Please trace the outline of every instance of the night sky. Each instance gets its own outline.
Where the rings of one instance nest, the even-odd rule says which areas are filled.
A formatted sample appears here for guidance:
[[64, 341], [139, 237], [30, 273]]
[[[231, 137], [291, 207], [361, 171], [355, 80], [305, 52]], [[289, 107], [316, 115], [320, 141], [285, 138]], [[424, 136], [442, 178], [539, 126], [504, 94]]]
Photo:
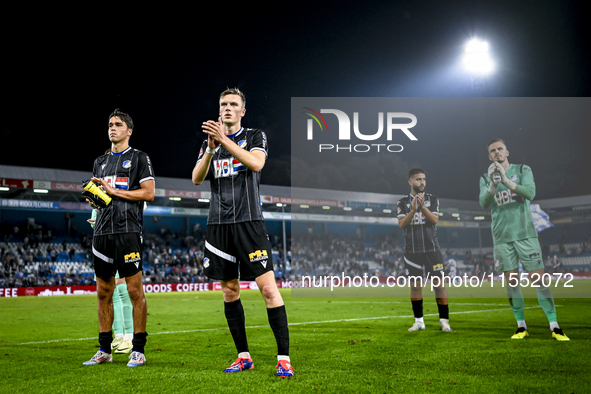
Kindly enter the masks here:
[[[217, 118], [217, 95], [227, 87], [239, 87], [248, 97], [243, 126], [263, 128], [269, 136], [270, 154], [261, 182], [289, 187], [291, 166], [290, 121], [290, 97], [462, 97], [475, 95], [468, 77], [459, 72], [458, 63], [466, 40], [475, 36], [489, 41], [498, 68], [485, 89], [476, 94], [495, 97], [590, 97], [589, 27], [583, 27], [584, 9], [569, 2], [511, 1], [407, 1], [361, 2], [329, 1], [321, 2], [286, 2], [267, 7], [218, 3], [198, 10], [194, 4], [183, 8], [110, 8], [91, 5], [83, 10], [50, 7], [21, 10], [12, 14], [10, 24], [4, 26], [2, 93], [4, 97], [0, 164], [91, 171], [93, 160], [109, 147], [107, 132], [108, 114], [117, 107], [130, 114], [136, 124], [130, 144], [150, 154], [157, 176], [189, 178], [203, 138], [201, 122]], [[572, 160], [574, 173], [583, 177], [591, 162], [584, 150], [550, 149], [538, 151], [549, 160]], [[547, 192], [538, 186], [539, 196], [546, 198], [591, 194], [591, 182], [552, 188]], [[578, 131], [564, 137], [579, 146], [591, 143], [587, 132]], [[444, 197], [463, 198], [467, 192], [456, 189]], [[533, 131], [529, 141], [544, 141], [545, 135]], [[425, 146], [425, 155], [437, 155], [436, 146]], [[459, 152], [484, 147], [459, 145]], [[514, 152], [524, 152], [527, 146], [519, 141]], [[403, 163], [421, 162], [420, 158], [402, 159]], [[559, 182], [561, 177], [552, 173], [548, 181]], [[536, 174], [536, 182], [544, 182], [544, 174]]]

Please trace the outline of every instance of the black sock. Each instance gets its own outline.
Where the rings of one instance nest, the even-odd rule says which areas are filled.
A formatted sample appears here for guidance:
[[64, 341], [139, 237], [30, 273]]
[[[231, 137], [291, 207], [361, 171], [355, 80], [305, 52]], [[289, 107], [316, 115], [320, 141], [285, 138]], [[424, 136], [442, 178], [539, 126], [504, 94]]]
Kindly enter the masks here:
[[249, 351], [245, 327], [245, 321], [244, 310], [240, 299], [232, 302], [224, 302], [224, 308], [226, 319], [238, 353], [247, 352]]
[[411, 300], [413, 312], [415, 318], [422, 318], [423, 316], [423, 300], [421, 299], [419, 300]]
[[449, 310], [448, 305], [437, 304], [438, 306], [439, 315], [440, 319], [449, 319]]
[[144, 353], [144, 348], [146, 344], [148, 333], [146, 332], [142, 332], [144, 333], [134, 333], [132, 343], [133, 346], [132, 351], [137, 351], [141, 353]]
[[111, 354], [111, 345], [113, 337], [113, 335], [112, 331], [108, 331], [110, 332], [99, 332], [99, 338], [98, 338], [100, 346], [102, 351], [106, 353]]
[[268, 308], [267, 311], [269, 323], [274, 334], [277, 344], [278, 351], [278, 355], [289, 356], [289, 333], [287, 317], [285, 307], [284, 305], [274, 308]]

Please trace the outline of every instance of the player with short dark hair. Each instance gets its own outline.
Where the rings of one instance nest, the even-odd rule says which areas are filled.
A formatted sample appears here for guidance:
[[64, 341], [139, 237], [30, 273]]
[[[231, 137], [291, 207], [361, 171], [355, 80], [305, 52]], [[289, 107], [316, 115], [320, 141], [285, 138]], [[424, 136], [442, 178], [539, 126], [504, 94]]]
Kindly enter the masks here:
[[[409, 178], [408, 182], [411, 187], [411, 193], [398, 201], [397, 210], [399, 225], [404, 230], [405, 242], [405, 249], [404, 258], [406, 271], [411, 289], [411, 300], [415, 322], [407, 331], [413, 331], [424, 330], [422, 286], [419, 279], [424, 276], [423, 271], [429, 276], [439, 275], [443, 276], [444, 272], [443, 260], [438, 242], [436, 225], [439, 218], [439, 202], [436, 196], [424, 192], [426, 185], [426, 176], [424, 170], [418, 168], [414, 168], [409, 171]], [[440, 319], [440, 330], [445, 331], [452, 331], [449, 322], [449, 312], [447, 292], [442, 281], [434, 288]]]
[[[494, 269], [504, 273], [507, 284], [507, 292], [513, 313], [519, 327], [511, 339], [523, 339], [529, 335], [524, 315], [524, 301], [520, 286], [519, 261], [532, 279], [539, 278], [545, 273], [541, 249], [530, 209], [530, 202], [535, 196], [536, 188], [531, 168], [524, 164], [510, 164], [508, 160], [509, 152], [504, 141], [500, 139], [492, 139], [487, 146], [489, 158], [493, 163], [489, 167], [487, 173], [481, 176], [479, 202], [484, 209], [491, 207], [491, 225], [494, 247]], [[539, 280], [540, 285], [536, 289], [538, 300], [548, 319], [552, 333], [552, 337], [560, 341], [568, 341], [569, 339], [558, 326], [553, 296], [550, 288], [544, 285], [544, 281]]]
[[[84, 365], [95, 365], [107, 362], [112, 362], [111, 347], [113, 336], [111, 327], [113, 323], [113, 293], [115, 289], [115, 276], [116, 272], [126, 280], [128, 293], [133, 306], [133, 322], [134, 330], [129, 367], [141, 366], [145, 364], [144, 348], [146, 343], [146, 327], [147, 307], [142, 282], [142, 235], [143, 212], [145, 201], [153, 201], [155, 193], [155, 179], [151, 162], [147, 154], [128, 145], [133, 131], [133, 123], [130, 116], [117, 109], [109, 116], [108, 135], [111, 142], [111, 151], [95, 159], [92, 181], [101, 187], [111, 199], [110, 204], [98, 209], [94, 230], [92, 251], [97, 284], [100, 350]], [[93, 204], [93, 208], [99, 208]]]
[[217, 122], [212, 120], [203, 123], [203, 130], [208, 136], [202, 145], [197, 162], [192, 173], [192, 181], [199, 186], [209, 173], [211, 192], [210, 208], [206, 233], [204, 271], [209, 278], [219, 280], [222, 285], [225, 315], [238, 353], [236, 361], [223, 372], [232, 373], [254, 368], [246, 336], [244, 311], [240, 297], [240, 280], [255, 280], [266, 304], [269, 323], [276, 339], [278, 352], [277, 376], [290, 377], [294, 374], [289, 355], [289, 331], [284, 303], [275, 281], [271, 247], [265, 227], [259, 194], [260, 174], [268, 154], [267, 138], [263, 130], [241, 127], [241, 121], [246, 112], [244, 94], [237, 89], [229, 89], [221, 93], [219, 100], [219, 117]]

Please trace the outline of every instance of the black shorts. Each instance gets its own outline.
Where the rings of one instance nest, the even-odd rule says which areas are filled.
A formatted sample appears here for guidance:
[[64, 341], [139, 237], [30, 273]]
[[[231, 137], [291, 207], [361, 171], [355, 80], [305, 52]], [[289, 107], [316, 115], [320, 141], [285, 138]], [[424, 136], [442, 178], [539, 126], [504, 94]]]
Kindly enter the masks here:
[[207, 225], [205, 247], [204, 270], [205, 275], [212, 279], [227, 281], [235, 279], [253, 280], [269, 271], [273, 271], [272, 252], [265, 226], [263, 221], [250, 221], [241, 223], [231, 224]]
[[140, 233], [120, 233], [122, 234], [102, 235], [93, 236], [93, 260], [95, 272], [97, 277], [107, 281], [118, 271], [120, 278], [129, 277], [134, 275], [142, 270], [142, 243]]
[[444, 272], [443, 261], [442, 255], [437, 252], [428, 252], [426, 253], [405, 253], [404, 257], [406, 272], [406, 276], [423, 276], [429, 273], [429, 276], [433, 276], [433, 274], [440, 275]]

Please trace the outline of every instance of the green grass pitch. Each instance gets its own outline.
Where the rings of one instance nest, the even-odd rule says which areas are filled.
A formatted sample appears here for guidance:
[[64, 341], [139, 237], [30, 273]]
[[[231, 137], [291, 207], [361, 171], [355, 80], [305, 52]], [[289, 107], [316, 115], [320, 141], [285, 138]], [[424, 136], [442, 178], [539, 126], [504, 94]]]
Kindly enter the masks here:
[[282, 392], [325, 393], [336, 392], [480, 393], [485, 392], [583, 393], [591, 391], [591, 306], [588, 298], [556, 298], [559, 322], [571, 341], [559, 342], [552, 339], [547, 321], [535, 298], [526, 298], [526, 318], [531, 337], [519, 341], [509, 339], [516, 327], [507, 299], [500, 298], [450, 298], [450, 321], [454, 332], [440, 332], [435, 299], [424, 299], [426, 331], [407, 333], [413, 321], [409, 299], [367, 298], [292, 298], [289, 290], [282, 290], [290, 323], [291, 357], [296, 373], [295, 378], [283, 379], [275, 377], [276, 347], [273, 335], [268, 325], [264, 302], [258, 291], [242, 291], [250, 349], [256, 369], [234, 374], [224, 374], [222, 370], [234, 361], [236, 352], [224, 318], [221, 292], [199, 292], [147, 294], [149, 335], [146, 350], [147, 365], [139, 368], [126, 368], [127, 355], [114, 355], [114, 363], [95, 366], [82, 366], [98, 349], [98, 327], [95, 296], [73, 296], [0, 298], [0, 393], [105, 393]]

